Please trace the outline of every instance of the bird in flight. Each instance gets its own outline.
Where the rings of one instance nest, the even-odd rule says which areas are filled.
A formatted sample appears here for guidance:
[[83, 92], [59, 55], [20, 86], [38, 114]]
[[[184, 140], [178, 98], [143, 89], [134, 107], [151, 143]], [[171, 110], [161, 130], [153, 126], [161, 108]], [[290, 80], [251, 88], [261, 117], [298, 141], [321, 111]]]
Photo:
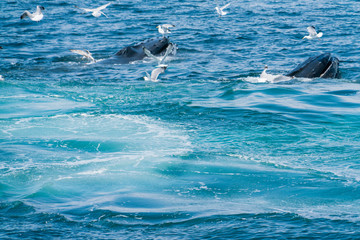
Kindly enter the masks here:
[[219, 16], [220, 17], [226, 15], [228, 12], [223, 11], [224, 9], [228, 7], [231, 3], [229, 3], [221, 7], [218, 6], [218, 4], [215, 8]]
[[74, 7], [76, 7], [86, 12], [86, 13], [88, 12], [92, 12], [92, 15], [95, 17], [100, 17], [101, 15], [105, 15], [103, 16], [108, 17], [107, 15], [102, 12], [102, 10], [103, 10], [111, 4], [111, 2], [108, 3], [97, 8], [92, 9], [86, 8], [80, 8], [76, 6]]
[[151, 75], [145, 71], [146, 75], [144, 78], [145, 81], [149, 81], [158, 82], [158, 77], [160, 73], [164, 73], [167, 67], [167, 65], [159, 65], [158, 67], [154, 69], [151, 73]]
[[38, 21], [42, 20], [44, 15], [43, 16], [42, 10], [45, 10], [45, 8], [41, 6], [37, 6], [36, 11], [32, 14], [28, 11], [26, 10], [20, 17], [20, 19], [25, 19], [23, 18], [28, 17], [33, 21], [40, 22]]
[[309, 34], [308, 36], [304, 36], [303, 39], [310, 39], [308, 40], [316, 39], [320, 39], [323, 35], [323, 33], [321, 32], [317, 33], [317, 32], [314, 26], [311, 26], [307, 27], [307, 32], [308, 30]]

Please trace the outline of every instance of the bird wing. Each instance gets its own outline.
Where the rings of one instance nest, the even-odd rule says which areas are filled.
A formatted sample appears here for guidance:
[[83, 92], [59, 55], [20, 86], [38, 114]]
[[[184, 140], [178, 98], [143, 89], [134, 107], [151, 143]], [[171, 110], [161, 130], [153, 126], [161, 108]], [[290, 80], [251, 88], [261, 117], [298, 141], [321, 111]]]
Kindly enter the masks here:
[[94, 9], [82, 8], [78, 8], [86, 12], [92, 12], [96, 10]]
[[147, 72], [145, 72], [146, 76], [144, 76], [144, 80], [146, 81], [150, 81], [151, 79], [151, 77], [149, 73]]
[[110, 2], [97, 8], [95, 9], [98, 11], [100, 11], [104, 9], [112, 3]]
[[154, 69], [151, 73], [151, 81], [157, 81], [157, 79], [160, 73], [163, 73], [165, 71], [165, 67], [161, 67]]
[[158, 32], [162, 34], [165, 34], [165, 31], [166, 29], [159, 25], [157, 28], [158, 28]]
[[107, 18], [109, 17], [104, 13], [102, 11], [98, 11], [101, 12], [99, 13], [105, 16]]
[[162, 27], [166, 28], [175, 27], [175, 25], [171, 24], [163, 24]]
[[221, 15], [221, 11], [219, 7], [215, 7], [216, 11], [219, 15]]
[[321, 32], [320, 31], [317, 35], [319, 38], [323, 36], [323, 33]]
[[146, 55], [151, 58], [155, 59], [156, 61], [160, 61], [160, 59], [152, 54], [149, 50], [144, 47], [143, 46], [143, 50]]
[[308, 33], [309, 31], [310, 36], [313, 36], [317, 34], [316, 29], [315, 31], [315, 27], [311, 26], [310, 26], [308, 27], [307, 28]]
[[71, 49], [70, 51], [74, 53], [76, 53], [85, 57], [89, 59], [90, 59], [90, 60], [95, 62], [95, 60], [92, 56], [92, 54], [88, 51], [84, 52], [86, 51], [80, 50], [75, 50]]
[[39, 6], [37, 6], [36, 11], [35, 10], [34, 15], [38, 15], [41, 14], [41, 10]]
[[20, 17], [20, 19], [22, 19], [26, 17], [27, 15], [29, 18], [33, 16], [32, 15], [29, 11], [24, 11], [24, 12]]
[[229, 3], [220, 8], [220, 10], [223, 10], [228, 7], [231, 3]]

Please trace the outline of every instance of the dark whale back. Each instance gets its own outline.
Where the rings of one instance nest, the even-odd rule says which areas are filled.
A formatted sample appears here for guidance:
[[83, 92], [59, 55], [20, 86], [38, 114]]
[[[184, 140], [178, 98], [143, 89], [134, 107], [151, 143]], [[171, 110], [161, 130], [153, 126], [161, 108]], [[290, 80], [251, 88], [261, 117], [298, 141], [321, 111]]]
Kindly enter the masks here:
[[146, 55], [143, 49], [144, 47], [148, 49], [152, 54], [157, 55], [161, 53], [166, 50], [167, 47], [170, 43], [169, 39], [165, 37], [161, 38], [151, 39], [136, 45], [133, 45], [125, 47], [118, 51], [115, 55], [108, 59], [101, 61], [102, 63], [121, 64], [126, 64], [135, 61], [142, 60]]
[[339, 67], [339, 59], [333, 56], [329, 53], [325, 53], [320, 55], [311, 57], [307, 59], [307, 60], [300, 64], [293, 70], [285, 76], [304, 78], [340, 78]]

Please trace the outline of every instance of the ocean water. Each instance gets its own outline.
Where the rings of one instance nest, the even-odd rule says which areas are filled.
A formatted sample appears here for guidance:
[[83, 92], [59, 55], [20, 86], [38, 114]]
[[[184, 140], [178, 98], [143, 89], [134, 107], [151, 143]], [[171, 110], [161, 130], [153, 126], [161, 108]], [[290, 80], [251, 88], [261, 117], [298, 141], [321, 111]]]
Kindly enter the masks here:
[[[0, 73], [4, 79], [0, 84], [0, 239], [7, 239], [326, 239], [357, 239], [360, 233], [360, 2], [355, 0], [333, 1], [248, 0], [232, 2], [226, 16], [219, 18], [215, 12], [216, 1], [187, 0], [183, 1], [135, 0], [115, 0], [104, 12], [107, 16], [96, 18], [73, 7], [98, 7], [108, 1], [51, 0], [38, 1], [28, 0], [21, 1], [5, 0], [0, 2]], [[160, 36], [155, 26], [164, 23], [176, 24], [169, 39], [177, 45], [177, 53], [167, 59], [168, 69], [159, 76], [159, 82], [147, 82], [142, 78], [158, 64], [149, 58], [125, 65], [89, 63], [68, 49], [89, 49], [96, 59], [105, 59], [123, 47]], [[258, 82], [259, 77], [265, 64], [269, 66], [268, 74], [284, 74], [309, 57], [329, 51], [340, 59], [341, 79], [295, 79], [278, 83]], [[44, 19], [38, 23], [19, 18], [24, 10], [34, 11], [39, 4], [45, 7]], [[325, 34], [320, 40], [301, 40], [310, 24]]]

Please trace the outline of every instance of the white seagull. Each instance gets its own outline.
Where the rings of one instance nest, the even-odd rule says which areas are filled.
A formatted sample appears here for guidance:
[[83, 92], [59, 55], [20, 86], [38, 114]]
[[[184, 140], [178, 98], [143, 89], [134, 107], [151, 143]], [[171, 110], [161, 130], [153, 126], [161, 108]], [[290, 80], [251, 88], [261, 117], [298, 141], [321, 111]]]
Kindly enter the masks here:
[[74, 7], [76, 7], [83, 10], [87, 13], [88, 12], [92, 12], [92, 14], [94, 17], [98, 17], [102, 15], [101, 14], [105, 16], [105, 17], [109, 17], [103, 13], [102, 10], [103, 10], [111, 4], [111, 2], [110, 2], [97, 8], [92, 9], [86, 8], [80, 8], [76, 6]]
[[159, 25], [155, 28], [158, 28], [158, 32], [164, 35], [167, 34], [171, 33], [170, 29], [168, 28], [175, 27], [175, 25], [171, 24], [161, 24], [163, 25]]
[[160, 73], [164, 73], [167, 67], [167, 65], [159, 65], [158, 68], [154, 69], [151, 73], [151, 75], [145, 71], [146, 75], [144, 78], [145, 81], [149, 81], [158, 82], [158, 79], [157, 79]]
[[25, 19], [23, 18], [28, 17], [33, 21], [34, 21], [38, 22], [43, 19], [43, 14], [41, 10], [45, 10], [45, 8], [41, 6], [37, 6], [36, 11], [32, 14], [28, 11], [26, 10], [20, 17], [20, 19]]
[[162, 56], [154, 56], [149, 50], [144, 47], [143, 48], [144, 51], [147, 56], [154, 59], [158, 62], [159, 65], [164, 63], [165, 60], [168, 55], [173, 51], [174, 47], [174, 46], [171, 42], [166, 49], [166, 51], [164, 55]]
[[95, 63], [96, 61], [92, 56], [92, 55], [88, 50], [82, 51], [84, 50], [75, 50], [71, 49], [70, 51], [74, 53], [76, 53], [83, 56], [83, 58], [87, 58], [87, 59], [91, 60], [92, 63]]
[[323, 35], [323, 33], [321, 32], [317, 33], [315, 27], [311, 26], [307, 27], [307, 32], [308, 30], [309, 34], [308, 36], [304, 36], [303, 39], [310, 39], [308, 40], [316, 39], [320, 39]]
[[226, 15], [228, 12], [223, 11], [224, 9], [228, 7], [231, 3], [229, 3], [227, 4], [222, 7], [216, 6], [215, 8], [219, 16], [220, 17]]

